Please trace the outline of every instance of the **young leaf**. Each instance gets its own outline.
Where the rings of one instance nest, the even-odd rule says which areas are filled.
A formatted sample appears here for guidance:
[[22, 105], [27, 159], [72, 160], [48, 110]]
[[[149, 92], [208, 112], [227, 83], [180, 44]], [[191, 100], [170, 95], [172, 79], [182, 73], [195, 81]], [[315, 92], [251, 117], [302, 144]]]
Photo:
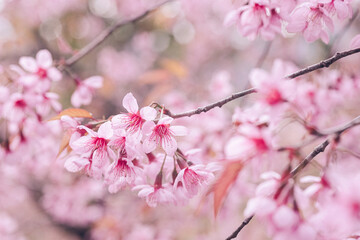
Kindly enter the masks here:
[[214, 194], [214, 214], [216, 217], [222, 204], [226, 196], [227, 192], [229, 188], [235, 181], [239, 173], [243, 167], [243, 162], [241, 161], [235, 161], [233, 162], [229, 162], [225, 167], [220, 177], [214, 185], [212, 190]]
[[63, 116], [67, 115], [71, 117], [82, 118], [92, 118], [92, 114], [89, 112], [83, 109], [73, 108], [68, 108], [70, 109], [66, 109], [61, 112], [56, 116], [50, 119], [49, 121], [58, 120]]

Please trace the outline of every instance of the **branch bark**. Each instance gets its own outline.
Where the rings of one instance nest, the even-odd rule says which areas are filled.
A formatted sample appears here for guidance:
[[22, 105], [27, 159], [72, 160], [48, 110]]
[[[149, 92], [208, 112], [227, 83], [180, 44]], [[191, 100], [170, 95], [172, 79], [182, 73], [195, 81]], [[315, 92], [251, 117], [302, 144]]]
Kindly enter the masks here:
[[[319, 145], [298, 165], [293, 169], [287, 177], [283, 179], [283, 183], [286, 183], [290, 178], [294, 178], [319, 154], [325, 151], [325, 150], [332, 140], [332, 139], [333, 138], [329, 137]], [[335, 135], [335, 139], [339, 138], [341, 134], [345, 132], [347, 130], [358, 125], [360, 125], [360, 116], [358, 116], [346, 124], [336, 127], [325, 132], [324, 130], [324, 136], [329, 135]], [[255, 215], [252, 215], [244, 220], [241, 224], [226, 240], [230, 240], [236, 238], [239, 233], [251, 220], [254, 216]]]
[[226, 239], [226, 240], [230, 240], [236, 238], [240, 231], [251, 221], [254, 216], [254, 215], [251, 216], [245, 219], [237, 229], [227, 238]]
[[[228, 97], [217, 102], [189, 111], [183, 113], [175, 114], [168, 112], [168, 115], [173, 118], [190, 117], [193, 115], [199, 114], [203, 112], [206, 112], [212, 109], [217, 107], [221, 108], [225, 104], [234, 100], [242, 97], [257, 92], [256, 88], [251, 88], [249, 89], [235, 93]], [[284, 78], [292, 79], [319, 69], [328, 67], [335, 62], [343, 58], [360, 52], [360, 48], [350, 50], [336, 53], [331, 57], [327, 59], [323, 60], [316, 64], [309, 66], [287, 76]]]

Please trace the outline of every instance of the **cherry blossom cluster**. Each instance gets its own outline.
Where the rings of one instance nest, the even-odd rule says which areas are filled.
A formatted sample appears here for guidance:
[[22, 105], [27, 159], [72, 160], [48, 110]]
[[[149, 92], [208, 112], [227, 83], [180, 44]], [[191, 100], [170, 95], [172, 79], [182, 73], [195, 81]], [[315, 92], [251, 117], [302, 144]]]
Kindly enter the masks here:
[[[59, 100], [59, 95], [51, 90], [52, 85], [62, 79], [62, 74], [55, 65], [49, 50], [40, 50], [35, 57], [21, 57], [19, 60], [19, 65], [12, 65], [7, 68], [3, 67], [2, 72], [7, 78], [3, 81], [7, 81], [6, 85], [0, 86], [0, 104], [1, 120], [7, 130], [6, 142], [3, 148], [0, 148], [2, 154], [10, 157], [20, 151], [19, 149], [31, 142], [27, 137], [31, 138], [38, 134], [33, 133], [36, 128], [49, 124], [44, 121], [49, 119], [51, 114], [57, 113], [62, 110], [62, 106]], [[76, 79], [77, 87], [72, 96], [71, 100], [74, 106], [78, 106], [90, 103], [94, 91], [102, 86], [102, 78], [95, 76], [82, 81]]]
[[241, 34], [253, 40], [259, 35], [265, 40], [273, 40], [276, 35], [284, 32], [281, 26], [284, 26], [288, 33], [302, 33], [306, 41], [312, 42], [320, 38], [324, 43], [329, 43], [329, 32], [334, 32], [334, 18], [336, 17], [340, 20], [349, 19], [352, 15], [351, 0], [319, 0], [303, 1], [291, 0], [287, 1], [267, 0], [250, 0], [237, 9], [229, 13], [225, 20], [226, 25], [236, 24]]
[[[123, 106], [128, 112], [113, 116], [110, 120], [82, 125], [75, 119], [65, 115], [61, 119], [71, 133], [69, 144], [73, 151], [66, 157], [65, 168], [71, 172], [77, 172], [82, 170], [90, 176], [99, 179], [103, 179], [111, 193], [115, 193], [124, 188], [131, 188], [139, 191], [138, 196], [146, 199], [149, 206], [154, 207], [159, 203], [180, 203], [194, 196], [202, 189], [202, 185], [206, 185], [213, 179], [213, 171], [217, 168], [194, 163], [190, 160], [188, 154], [183, 152], [179, 149], [175, 137], [186, 135], [187, 131], [185, 127], [172, 125], [173, 118], [164, 115], [164, 109], [147, 106], [140, 109], [137, 102], [132, 93], [128, 93], [123, 100]], [[159, 153], [155, 153], [158, 148], [163, 151]]]
[[[345, 104], [349, 106], [358, 104], [357, 96], [360, 90], [359, 86], [360, 80], [358, 76], [351, 76], [343, 75], [335, 70], [315, 74], [311, 80], [304, 76], [291, 80], [284, 77], [297, 70], [293, 64], [275, 60], [271, 73], [255, 68], [250, 74], [250, 81], [257, 90], [257, 101], [250, 107], [243, 110], [237, 109], [233, 116], [233, 122], [236, 127], [237, 134], [229, 139], [225, 149], [227, 158], [232, 161], [242, 161], [251, 169], [261, 182], [252, 194], [245, 210], [245, 217], [254, 216], [265, 224], [268, 234], [274, 239], [345, 239], [350, 236], [358, 236], [360, 223], [357, 217], [359, 200], [357, 191], [351, 192], [354, 183], [358, 177], [358, 171], [351, 171], [358, 165], [357, 148], [349, 140], [358, 137], [359, 131], [352, 128], [348, 133], [341, 137], [337, 135], [331, 140], [329, 153], [316, 162], [321, 170], [316, 176], [306, 175], [300, 178], [290, 177], [290, 172], [305, 156], [301, 151], [314, 141], [329, 136], [335, 132], [322, 131], [350, 120], [349, 116], [340, 119], [337, 113], [343, 111]], [[353, 224], [339, 224], [332, 216], [338, 216], [345, 221]], [[342, 151], [349, 153], [345, 155], [341, 154], [341, 159], [334, 163], [333, 154], [339, 155]], [[291, 140], [286, 131], [292, 131], [292, 136], [298, 135], [297, 139]], [[338, 116], [329, 122], [330, 116]]]

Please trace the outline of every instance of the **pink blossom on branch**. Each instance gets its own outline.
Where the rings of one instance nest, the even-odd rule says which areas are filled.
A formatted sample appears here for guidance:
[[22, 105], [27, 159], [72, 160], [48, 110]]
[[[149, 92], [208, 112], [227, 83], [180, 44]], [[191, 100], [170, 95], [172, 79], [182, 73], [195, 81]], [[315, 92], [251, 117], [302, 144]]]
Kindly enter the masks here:
[[57, 68], [53, 66], [53, 60], [51, 54], [48, 50], [40, 50], [36, 55], [36, 59], [29, 57], [20, 57], [19, 64], [25, 71], [29, 72], [27, 74], [20, 76], [20, 82], [25, 86], [33, 89], [38, 92], [45, 92], [49, 90], [51, 86], [51, 81], [57, 81], [61, 80], [62, 76], [60, 72]]
[[146, 122], [143, 127], [145, 136], [143, 143], [143, 150], [147, 153], [154, 151], [158, 145], [162, 145], [161, 146], [167, 155], [172, 156], [177, 149], [177, 143], [174, 136], [183, 136], [187, 134], [186, 128], [182, 126], [170, 126], [170, 124], [173, 120], [173, 118], [166, 116], [159, 120], [157, 124], [151, 121]]
[[102, 87], [103, 83], [103, 78], [99, 76], [94, 76], [86, 79], [82, 81], [77, 81], [77, 85], [76, 89], [72, 95], [71, 100], [72, 105], [75, 107], [79, 107], [82, 105], [89, 105], [92, 100], [93, 95], [96, 89], [98, 89]]
[[139, 105], [138, 107], [137, 101], [132, 94], [133, 93], [128, 93], [123, 99], [123, 107], [129, 112], [126, 114], [118, 114], [112, 118], [112, 126], [116, 129], [125, 129], [128, 133], [137, 137], [141, 139], [142, 133], [142, 128], [144, 123], [148, 121], [153, 121], [156, 117], [157, 113], [155, 109], [150, 107], [145, 107], [139, 110]]

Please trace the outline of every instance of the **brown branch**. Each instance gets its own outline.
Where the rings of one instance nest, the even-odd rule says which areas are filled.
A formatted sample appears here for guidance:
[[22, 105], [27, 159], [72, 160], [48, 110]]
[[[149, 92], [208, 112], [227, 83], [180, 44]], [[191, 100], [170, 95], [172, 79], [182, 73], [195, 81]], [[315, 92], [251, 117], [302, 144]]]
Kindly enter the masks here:
[[[283, 184], [280, 186], [284, 186], [289, 179], [292, 178], [296, 177], [298, 173], [304, 169], [316, 156], [322, 152], [324, 152], [328, 145], [329, 145], [333, 138], [328, 138], [315, 148], [308, 156], [289, 173], [286, 178], [283, 179]], [[360, 115], [349, 122], [339, 127], [334, 128], [323, 133], [325, 137], [325, 135], [335, 135], [334, 139], [338, 139], [342, 133], [343, 133], [347, 130], [358, 125], [360, 125]], [[236, 238], [239, 233], [250, 221], [254, 216], [255, 215], [253, 215], [248, 218], [245, 219], [242, 223], [226, 240], [230, 240]]]
[[237, 229], [227, 238], [226, 239], [226, 240], [230, 240], [236, 238], [239, 233], [251, 220], [254, 216], [254, 215], [251, 216], [245, 219]]
[[[199, 114], [203, 112], [206, 112], [216, 107], [220, 108], [225, 104], [234, 100], [242, 97], [248, 95], [257, 91], [254, 87], [240, 92], [235, 93], [228, 97], [217, 102], [189, 111], [182, 113], [177, 114], [173, 114], [169, 111], [166, 111], [168, 115], [174, 118], [189, 117], [193, 115]], [[360, 52], [360, 48], [350, 50], [346, 51], [337, 53], [330, 58], [323, 60], [316, 64], [307, 67], [285, 77], [291, 79], [292, 79], [297, 77], [314, 71], [323, 68], [327, 68], [332, 64], [340, 59]]]
[[178, 114], [166, 113], [173, 118], [189, 117], [193, 115], [203, 113], [201, 112], [206, 112], [216, 107], [217, 107], [221, 108], [223, 105], [236, 99], [240, 98], [249, 94], [257, 92], [256, 91], [255, 87], [250, 89], [246, 90], [236, 93], [235, 93], [228, 97], [219, 101], [206, 106], [197, 108], [198, 109], [193, 110]]
[[[331, 138], [328, 138], [313, 150], [303, 161], [290, 172], [289, 176], [284, 180], [295, 177], [298, 173], [308, 165], [308, 163], [320, 153], [324, 151], [329, 144], [330, 144]], [[344, 125], [322, 132], [323, 136], [330, 135], [335, 135], [335, 140], [337, 140], [340, 136], [343, 133], [347, 130], [360, 124], [360, 115]]]
[[109, 27], [102, 32], [100, 34], [84, 47], [71, 57], [66, 60], [64, 65], [69, 66], [73, 65], [74, 64], [92, 51], [108, 38], [114, 31], [123, 26], [131, 23], [135, 23], [146, 17], [148, 14], [156, 10], [161, 6], [166, 3], [170, 1], [168, 0], [167, 0], [146, 11], [142, 14], [134, 18], [127, 20], [118, 22]]
[[291, 79], [292, 79], [297, 77], [311, 72], [322, 68], [326, 68], [330, 66], [332, 64], [340, 59], [341, 59], [350, 55], [360, 52], [360, 48], [355, 48], [357, 49], [352, 49], [347, 51], [341, 52], [339, 52], [333, 55], [333, 56], [318, 63], [302, 69], [294, 73], [287, 76], [285, 77]]

